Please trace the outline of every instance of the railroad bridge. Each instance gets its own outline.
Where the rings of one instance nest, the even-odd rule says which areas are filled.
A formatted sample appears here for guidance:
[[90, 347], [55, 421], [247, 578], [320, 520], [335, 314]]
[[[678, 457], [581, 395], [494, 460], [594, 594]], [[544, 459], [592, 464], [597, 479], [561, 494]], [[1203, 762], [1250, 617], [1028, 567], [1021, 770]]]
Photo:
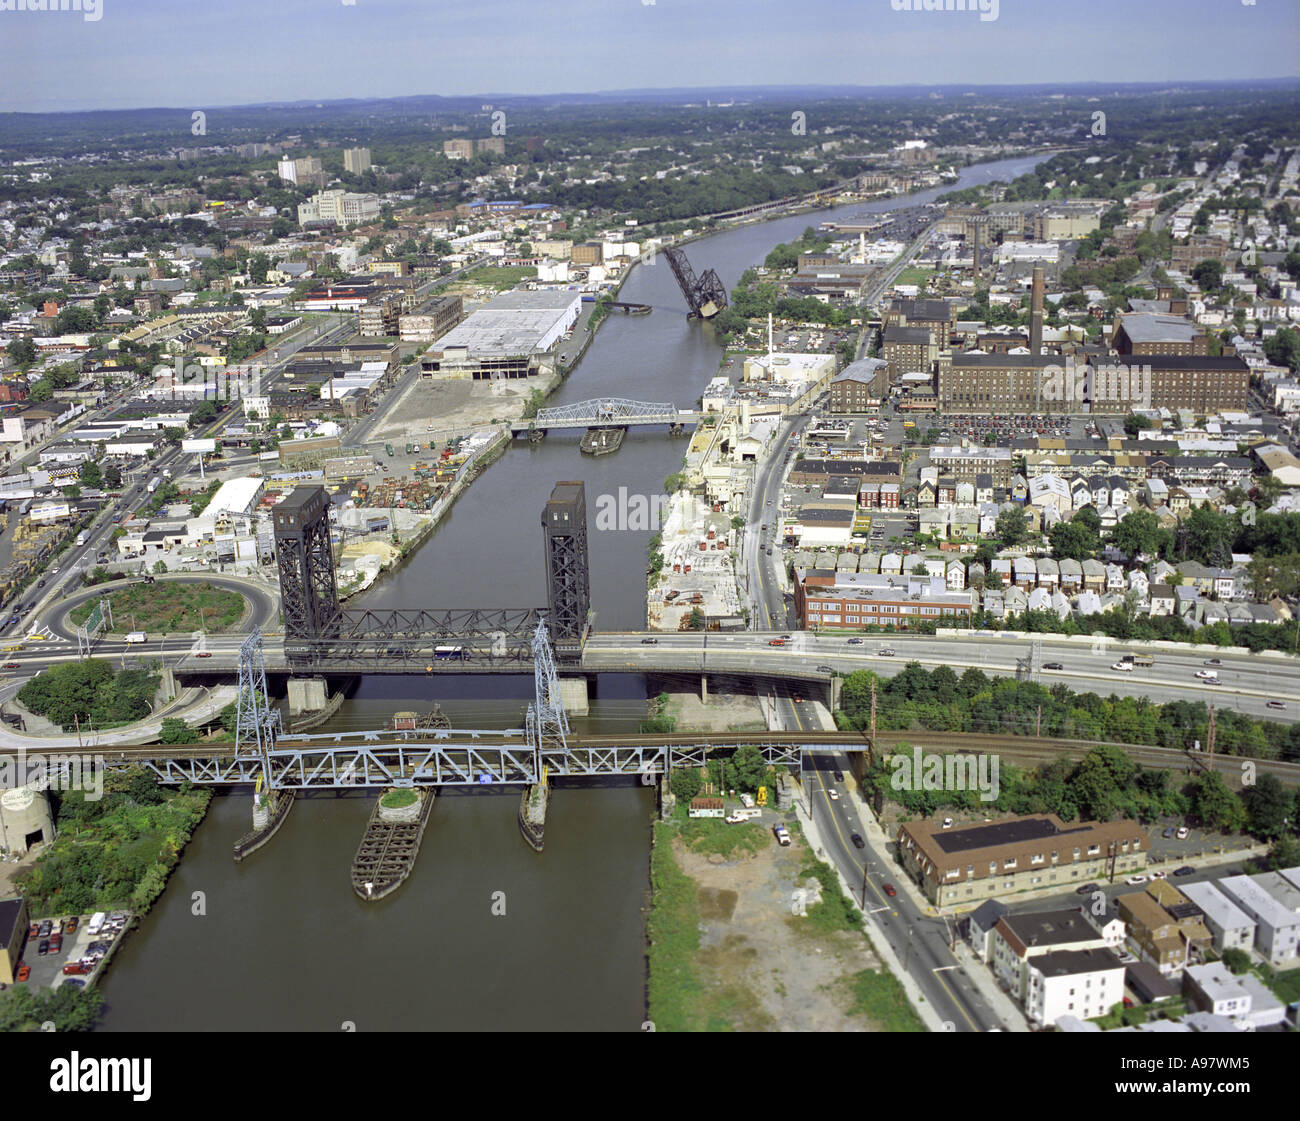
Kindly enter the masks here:
[[701, 413], [693, 410], [681, 410], [671, 403], [641, 401], [611, 397], [607, 397], [567, 405], [543, 408], [533, 418], [512, 422], [511, 429], [514, 436], [527, 436], [531, 440], [540, 440], [549, 430], [556, 429], [668, 426], [670, 434], [679, 434], [688, 425], [699, 423]]

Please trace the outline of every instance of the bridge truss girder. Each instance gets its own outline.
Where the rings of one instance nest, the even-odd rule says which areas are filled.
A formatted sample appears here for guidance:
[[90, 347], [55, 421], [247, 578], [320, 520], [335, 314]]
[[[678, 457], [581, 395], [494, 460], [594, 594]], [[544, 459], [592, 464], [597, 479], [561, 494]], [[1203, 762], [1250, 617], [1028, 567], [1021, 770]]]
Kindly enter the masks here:
[[637, 422], [648, 423], [667, 423], [679, 421], [679, 411], [673, 403], [639, 401], [619, 398], [602, 398], [573, 404], [540, 409], [531, 423], [538, 428], [595, 426]]
[[[372, 664], [378, 661], [400, 661], [441, 668], [483, 668], [518, 664], [522, 673], [532, 661], [532, 635], [544, 611], [539, 608], [512, 609], [392, 610], [343, 610], [336, 636], [290, 641], [286, 635], [285, 655], [291, 663], [308, 665], [333, 665], [342, 670], [352, 663]], [[462, 657], [444, 661], [435, 656], [438, 646], [461, 646]]]

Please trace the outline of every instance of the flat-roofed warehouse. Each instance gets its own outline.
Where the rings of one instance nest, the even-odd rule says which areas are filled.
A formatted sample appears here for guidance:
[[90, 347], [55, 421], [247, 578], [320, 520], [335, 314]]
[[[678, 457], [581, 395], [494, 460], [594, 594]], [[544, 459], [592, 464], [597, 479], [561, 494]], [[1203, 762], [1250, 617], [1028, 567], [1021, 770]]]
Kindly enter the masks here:
[[421, 368], [425, 377], [488, 379], [496, 377], [524, 378], [538, 373], [543, 358], [577, 322], [581, 308], [581, 294], [573, 291], [521, 291], [504, 293], [495, 297], [434, 343], [421, 358]]

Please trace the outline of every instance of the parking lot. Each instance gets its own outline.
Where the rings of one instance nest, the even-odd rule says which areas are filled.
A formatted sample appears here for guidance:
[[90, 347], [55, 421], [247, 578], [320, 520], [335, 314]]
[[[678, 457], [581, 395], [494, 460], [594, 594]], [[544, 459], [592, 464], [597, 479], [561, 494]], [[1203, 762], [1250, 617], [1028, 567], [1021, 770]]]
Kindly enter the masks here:
[[[92, 933], [93, 915], [37, 918], [32, 920], [18, 970], [19, 983], [24, 983], [34, 988], [54, 988], [66, 983], [79, 987], [94, 980], [105, 958], [129, 921], [129, 911], [115, 911], [110, 914], [100, 912], [102, 924]], [[29, 970], [25, 982], [21, 980], [24, 966]], [[73, 970], [65, 972], [66, 966], [74, 966]]]

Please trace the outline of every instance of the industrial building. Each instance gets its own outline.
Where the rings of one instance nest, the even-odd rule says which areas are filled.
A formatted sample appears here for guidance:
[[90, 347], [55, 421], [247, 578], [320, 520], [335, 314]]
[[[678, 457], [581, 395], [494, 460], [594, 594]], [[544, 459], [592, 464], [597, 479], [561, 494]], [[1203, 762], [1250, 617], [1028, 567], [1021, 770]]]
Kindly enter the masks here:
[[434, 343], [420, 360], [423, 376], [438, 378], [470, 378], [477, 380], [525, 378], [539, 373], [544, 356], [574, 327], [581, 310], [581, 294], [569, 291], [518, 291], [499, 294]]

